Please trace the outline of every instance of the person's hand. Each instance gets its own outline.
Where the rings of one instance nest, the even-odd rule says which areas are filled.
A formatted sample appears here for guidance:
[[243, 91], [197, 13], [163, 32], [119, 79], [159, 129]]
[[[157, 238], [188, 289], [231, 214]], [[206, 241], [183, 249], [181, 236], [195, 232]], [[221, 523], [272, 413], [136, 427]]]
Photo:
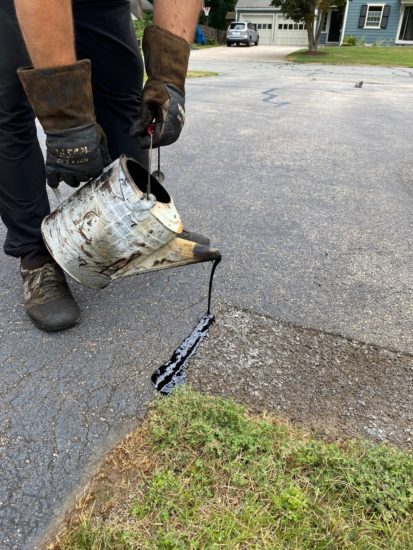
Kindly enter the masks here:
[[48, 133], [46, 141], [46, 174], [48, 185], [53, 188], [57, 188], [60, 182], [63, 181], [73, 187], [78, 187], [81, 183], [101, 174], [105, 166], [110, 163], [105, 134], [97, 124], [91, 123], [80, 127]]
[[155, 129], [153, 135], [153, 146], [155, 147], [168, 145], [173, 143], [178, 139], [183, 127], [185, 119], [185, 101], [184, 94], [173, 85], [163, 84], [159, 81], [154, 81], [147, 84], [144, 88], [142, 95], [141, 111], [139, 119], [136, 120], [131, 129], [131, 135], [141, 137], [141, 146], [147, 148], [150, 144], [150, 139], [148, 135], [148, 129], [151, 124], [155, 122]]
[[71, 65], [41, 69], [19, 69], [18, 73], [36, 115], [39, 119], [46, 134], [46, 174], [48, 184], [55, 189], [63, 181], [76, 188], [82, 182], [99, 175], [110, 161], [106, 143], [106, 137], [101, 127], [95, 122], [90, 75], [90, 60], [84, 60]]
[[155, 25], [151, 25], [145, 29], [143, 40], [143, 49], [148, 79], [142, 92], [140, 116], [131, 127], [131, 135], [140, 136], [142, 147], [149, 147], [150, 141], [147, 130], [151, 123], [155, 122], [155, 130], [153, 134], [153, 147], [168, 145], [175, 142], [179, 137], [185, 121], [185, 81], [187, 70], [190, 50], [188, 42], [184, 39]]

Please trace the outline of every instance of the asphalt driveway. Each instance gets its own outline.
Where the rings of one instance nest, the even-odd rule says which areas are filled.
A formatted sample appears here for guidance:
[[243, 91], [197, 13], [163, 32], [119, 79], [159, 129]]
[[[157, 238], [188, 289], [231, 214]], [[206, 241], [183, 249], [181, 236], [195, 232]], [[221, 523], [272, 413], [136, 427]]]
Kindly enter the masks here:
[[[413, 207], [411, 128], [412, 73], [408, 70], [354, 67], [298, 66], [288, 64], [266, 47], [249, 48], [216, 48], [191, 52], [191, 68], [218, 71], [221, 76], [187, 82], [187, 125], [180, 141], [162, 153], [168, 186], [187, 227], [206, 233], [223, 250], [224, 260], [216, 278], [215, 304], [220, 315], [208, 341], [197, 357], [192, 378], [198, 387], [214, 388], [213, 379], [230, 394], [237, 380], [240, 398], [253, 404], [255, 392], [259, 407], [267, 405], [288, 417], [293, 406], [289, 386], [271, 392], [271, 383], [279, 376], [285, 384], [300, 381], [302, 408], [298, 420], [304, 421], [309, 409], [317, 420], [318, 404], [334, 381], [334, 402], [345, 408], [358, 397], [337, 376], [346, 376], [346, 369], [334, 369], [344, 356], [349, 357], [347, 344], [357, 348], [349, 380], [378, 381], [369, 399], [384, 412], [388, 403], [387, 420], [396, 431], [412, 424], [413, 335], [412, 330]], [[0, 548], [32, 548], [75, 497], [81, 485], [109, 447], [138, 422], [153, 394], [148, 379], [153, 370], [164, 361], [205, 310], [208, 266], [196, 266], [124, 280], [99, 293], [71, 284], [84, 313], [81, 325], [63, 334], [43, 334], [34, 329], [24, 314], [17, 262], [5, 258], [0, 269], [0, 367], [2, 376], [0, 410]], [[299, 369], [301, 359], [290, 359], [296, 338], [312, 343], [305, 376]], [[374, 437], [382, 431], [381, 419], [369, 408], [364, 425], [350, 432]], [[306, 384], [320, 364], [320, 338], [324, 346], [322, 367], [329, 376], [329, 382], [322, 376], [307, 394]], [[355, 418], [343, 416], [338, 427], [344, 431]], [[255, 378], [250, 385], [238, 385], [253, 369]], [[398, 426], [398, 403], [403, 403], [402, 425]], [[377, 396], [385, 385], [387, 397], [378, 403]], [[273, 335], [285, 334], [281, 349]], [[288, 377], [276, 371], [284, 368], [296, 375]], [[363, 423], [363, 405], [359, 406], [359, 421]], [[376, 415], [373, 427], [367, 416]], [[353, 85], [363, 79], [362, 89]], [[303, 334], [304, 326], [315, 332]]]

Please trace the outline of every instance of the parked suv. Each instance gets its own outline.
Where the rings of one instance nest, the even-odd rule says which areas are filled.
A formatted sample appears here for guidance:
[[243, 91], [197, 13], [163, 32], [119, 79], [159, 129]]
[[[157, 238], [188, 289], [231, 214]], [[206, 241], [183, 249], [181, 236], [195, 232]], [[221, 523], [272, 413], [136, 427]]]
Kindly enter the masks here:
[[246, 21], [238, 21], [230, 24], [228, 28], [226, 38], [227, 46], [229, 47], [233, 44], [239, 45], [240, 44], [245, 44], [250, 47], [253, 44], [258, 45], [259, 41], [259, 35], [257, 31], [256, 25], [250, 22]]

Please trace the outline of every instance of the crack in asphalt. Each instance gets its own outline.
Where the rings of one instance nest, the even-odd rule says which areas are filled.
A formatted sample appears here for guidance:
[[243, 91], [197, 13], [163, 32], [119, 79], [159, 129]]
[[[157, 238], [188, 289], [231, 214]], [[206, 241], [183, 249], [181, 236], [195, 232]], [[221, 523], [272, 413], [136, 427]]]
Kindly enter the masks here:
[[189, 384], [202, 391], [234, 398], [256, 411], [272, 411], [295, 423], [311, 429], [325, 437], [332, 438], [365, 437], [378, 442], [387, 442], [403, 448], [413, 449], [413, 354], [399, 352], [309, 328], [305, 328], [235, 307], [221, 307], [219, 313], [220, 322], [215, 325], [202, 347], [200, 354], [194, 358], [188, 370]]

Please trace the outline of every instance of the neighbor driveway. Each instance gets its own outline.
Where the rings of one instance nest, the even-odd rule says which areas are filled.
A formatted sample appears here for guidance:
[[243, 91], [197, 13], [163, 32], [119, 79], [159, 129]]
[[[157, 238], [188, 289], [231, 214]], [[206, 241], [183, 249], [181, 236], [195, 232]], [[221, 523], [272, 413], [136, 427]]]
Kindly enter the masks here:
[[217, 62], [227, 61], [236, 63], [241, 61], [249, 63], [254, 62], [264, 62], [285, 61], [285, 56], [299, 49], [297, 46], [285, 46], [263, 45], [253, 46], [249, 47], [242, 45], [240, 46], [233, 46], [229, 47], [223, 46], [193, 50], [191, 53], [191, 62], [210, 60]]

